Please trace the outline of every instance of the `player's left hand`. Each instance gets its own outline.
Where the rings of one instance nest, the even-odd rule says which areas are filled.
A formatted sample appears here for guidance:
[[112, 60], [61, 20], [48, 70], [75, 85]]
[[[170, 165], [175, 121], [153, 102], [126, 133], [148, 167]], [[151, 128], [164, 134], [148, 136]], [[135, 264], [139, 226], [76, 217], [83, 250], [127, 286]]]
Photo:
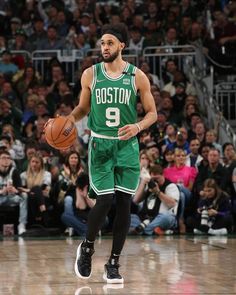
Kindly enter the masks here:
[[120, 128], [119, 127], [118, 134], [120, 140], [127, 140], [137, 135], [139, 131], [139, 130], [136, 124], [129, 124], [124, 126]]

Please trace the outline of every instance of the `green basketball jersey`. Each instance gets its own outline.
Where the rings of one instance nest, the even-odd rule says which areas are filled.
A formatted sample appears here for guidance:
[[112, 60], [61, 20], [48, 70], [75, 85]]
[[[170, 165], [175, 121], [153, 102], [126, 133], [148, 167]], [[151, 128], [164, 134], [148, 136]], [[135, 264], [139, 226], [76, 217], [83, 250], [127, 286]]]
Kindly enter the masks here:
[[93, 81], [91, 91], [91, 110], [89, 115], [88, 124], [89, 128], [95, 133], [108, 136], [117, 137], [119, 128], [125, 125], [135, 123], [137, 119], [136, 105], [137, 101], [137, 92], [135, 84], [135, 73], [137, 68], [133, 65], [127, 63], [126, 67], [121, 75], [115, 79], [110, 77], [106, 74], [104, 62], [93, 65]]

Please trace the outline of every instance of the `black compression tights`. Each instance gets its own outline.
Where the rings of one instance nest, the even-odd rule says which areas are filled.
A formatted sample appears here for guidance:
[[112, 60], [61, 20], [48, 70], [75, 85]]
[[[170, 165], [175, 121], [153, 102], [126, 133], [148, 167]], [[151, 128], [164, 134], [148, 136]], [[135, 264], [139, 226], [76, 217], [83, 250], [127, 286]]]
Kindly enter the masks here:
[[[132, 195], [117, 191], [116, 194], [116, 214], [113, 225], [113, 237], [112, 254], [120, 254], [124, 244], [129, 227], [130, 223], [130, 208], [131, 196]], [[86, 239], [90, 241], [94, 241], [99, 230], [104, 222], [108, 212], [110, 210], [113, 200], [113, 195], [101, 195], [97, 198], [95, 206], [92, 209], [89, 214], [88, 223], [88, 229]]]

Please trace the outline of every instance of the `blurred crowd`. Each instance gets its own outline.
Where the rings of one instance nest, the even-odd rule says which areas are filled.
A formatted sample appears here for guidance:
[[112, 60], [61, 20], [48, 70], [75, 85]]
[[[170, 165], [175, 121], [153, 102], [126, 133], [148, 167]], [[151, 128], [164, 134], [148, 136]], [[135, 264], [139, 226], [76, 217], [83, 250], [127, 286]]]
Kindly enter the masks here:
[[[88, 214], [95, 201], [93, 192], [89, 190], [87, 151], [90, 132], [87, 127], [87, 117], [77, 124], [78, 138], [70, 150], [61, 151], [53, 149], [46, 143], [43, 131], [44, 125], [48, 119], [57, 115], [68, 116], [78, 102], [81, 88], [80, 81], [81, 73], [95, 62], [89, 50], [99, 48], [100, 28], [105, 23], [126, 23], [130, 36], [128, 47], [139, 52], [139, 65], [150, 81], [158, 113], [157, 122], [147, 130], [143, 130], [139, 135], [140, 153], [140, 183], [136, 194], [133, 198], [130, 234], [161, 234], [169, 232], [180, 233], [190, 232], [214, 234], [225, 234], [234, 231], [236, 208], [235, 188], [236, 170], [236, 149], [231, 143], [218, 143], [218, 122], [213, 129], [209, 129], [204, 111], [200, 106], [196, 91], [177, 60], [169, 55], [164, 61], [162, 74], [153, 73], [151, 65], [142, 56], [143, 48], [154, 46], [157, 53], [161, 50], [159, 46], [172, 46], [189, 44], [197, 47], [220, 63], [233, 62], [232, 54], [236, 40], [236, 1], [194, 1], [186, 0], [172, 1], [168, 0], [150, 1], [107, 1], [71, 0], [59, 1], [9, 0], [0, 2], [0, 145], [0, 207], [16, 204], [20, 205], [18, 233], [25, 234], [36, 224], [46, 227], [57, 227], [69, 234], [84, 235], [86, 231], [86, 223]], [[21, 51], [56, 50], [68, 50], [77, 49], [83, 52], [84, 57], [76, 74], [78, 78], [73, 85], [67, 80], [70, 75], [59, 60], [54, 57], [47, 62], [44, 73], [38, 72], [32, 60], [20, 54]], [[111, 231], [114, 213], [112, 208], [102, 232], [107, 233]], [[138, 121], [144, 116], [143, 104], [137, 102]], [[159, 190], [167, 196], [165, 200], [158, 197]], [[209, 11], [212, 17], [212, 23], [209, 27]]]

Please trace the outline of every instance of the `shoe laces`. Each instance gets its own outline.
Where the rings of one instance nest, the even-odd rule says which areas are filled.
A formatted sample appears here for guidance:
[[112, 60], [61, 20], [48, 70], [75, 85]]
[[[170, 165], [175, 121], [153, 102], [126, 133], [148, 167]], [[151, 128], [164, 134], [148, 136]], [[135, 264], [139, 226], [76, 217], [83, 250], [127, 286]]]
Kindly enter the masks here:
[[84, 255], [81, 255], [82, 264], [86, 266], [90, 266], [91, 262], [91, 256], [93, 255], [94, 251], [94, 250], [87, 247], [82, 247], [82, 254]]
[[119, 268], [121, 266], [117, 263], [113, 263], [115, 264], [108, 263], [107, 266], [109, 273], [111, 276], [120, 276], [119, 272]]

